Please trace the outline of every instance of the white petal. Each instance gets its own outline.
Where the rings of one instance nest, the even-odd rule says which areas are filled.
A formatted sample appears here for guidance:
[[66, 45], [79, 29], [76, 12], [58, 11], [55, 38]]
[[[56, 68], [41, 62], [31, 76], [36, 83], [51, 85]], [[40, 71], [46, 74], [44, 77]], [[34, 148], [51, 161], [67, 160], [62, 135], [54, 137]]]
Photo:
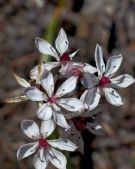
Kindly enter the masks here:
[[17, 154], [17, 159], [20, 160], [21, 160], [31, 155], [36, 152], [36, 151], [38, 147], [38, 142], [34, 142], [36, 143], [30, 143], [23, 145], [18, 149]]
[[43, 120], [47, 120], [51, 119], [52, 115], [52, 110], [51, 106], [47, 103], [48, 104], [43, 104], [42, 107], [41, 105], [37, 111], [37, 115], [39, 119]]
[[67, 51], [69, 46], [69, 43], [65, 32], [62, 27], [59, 32], [58, 36], [55, 42], [55, 44], [56, 48], [61, 55]]
[[46, 138], [50, 135], [51, 135], [55, 128], [55, 124], [54, 124], [53, 120], [45, 120], [47, 121], [42, 121], [41, 126], [41, 133], [44, 138]]
[[58, 99], [57, 102], [61, 107], [69, 111], [74, 112], [81, 112], [82, 111], [84, 107], [81, 101], [75, 98], [64, 98], [62, 99]]
[[31, 86], [30, 85], [25, 79], [24, 79], [17, 75], [13, 73], [13, 75], [17, 81], [21, 86], [26, 88]]
[[35, 42], [38, 49], [42, 54], [49, 55], [53, 56], [58, 62], [59, 60], [59, 58], [56, 51], [52, 46], [51, 44], [44, 40], [38, 37], [36, 39], [35, 37]]
[[[36, 78], [40, 75], [38, 74], [42, 75], [44, 72], [44, 71], [48, 70], [48, 71], [60, 65], [59, 62], [49, 62], [45, 64], [42, 64], [40, 68], [38, 67], [40, 66], [35, 66], [30, 72], [30, 78], [36, 80], [34, 79], [38, 79]], [[37, 72], [40, 71], [40, 73]]]
[[76, 51], [70, 54], [69, 56], [71, 59], [72, 61], [72, 59], [76, 54], [79, 50], [76, 50]]
[[61, 150], [71, 151], [75, 151], [77, 148], [77, 146], [69, 140], [65, 139], [67, 140], [64, 140], [60, 138], [61, 139], [51, 140], [47, 142], [52, 146], [52, 147], [57, 148]]
[[56, 123], [58, 125], [66, 129], [69, 129], [70, 127], [67, 122], [64, 116], [61, 112], [53, 112], [53, 116], [54, 120]]
[[105, 95], [109, 103], [116, 106], [119, 106], [123, 104], [122, 100], [120, 96], [114, 89], [110, 88], [103, 88], [103, 89], [105, 93]]
[[98, 71], [97, 70], [95, 67], [94, 67], [86, 63], [85, 64], [85, 65], [83, 69], [85, 73], [86, 72], [93, 74]]
[[66, 80], [59, 88], [56, 93], [57, 98], [58, 97], [61, 97], [66, 94], [72, 92], [76, 87], [77, 82], [78, 78], [79, 77], [73, 76], [72, 76]]
[[118, 55], [114, 56], [111, 56], [108, 60], [106, 67], [105, 74], [105, 76], [109, 76], [110, 77], [114, 75], [115, 73], [119, 68], [121, 64], [123, 58], [122, 55]]
[[96, 76], [87, 72], [84, 72], [82, 75], [81, 80], [80, 78], [82, 85], [86, 88], [92, 88], [97, 86], [98, 82]]
[[48, 95], [48, 96], [52, 96], [54, 91], [54, 81], [53, 74], [49, 71], [47, 72], [46, 72], [42, 75], [41, 80], [41, 84], [42, 86], [46, 91]]
[[29, 137], [33, 139], [36, 139], [40, 137], [39, 127], [38, 127], [37, 123], [32, 120], [23, 120], [21, 123], [21, 127], [24, 133]]
[[124, 74], [122, 75], [112, 79], [111, 80], [112, 85], [114, 85], [116, 87], [120, 87], [124, 88], [129, 86], [130, 85], [135, 82], [135, 79], [131, 76], [127, 74]]
[[87, 123], [86, 127], [91, 133], [96, 134], [98, 135], [102, 133], [102, 126], [95, 123]]
[[35, 87], [29, 87], [25, 89], [25, 93], [28, 98], [33, 101], [43, 101], [47, 99], [46, 95], [38, 89]]
[[99, 105], [100, 96], [101, 98], [100, 91], [98, 88], [93, 88], [91, 89], [85, 90], [83, 94], [82, 94], [80, 99], [83, 103], [85, 108], [91, 110], [93, 110], [96, 106], [97, 108], [98, 103]]
[[66, 169], [66, 167], [67, 161], [65, 157], [62, 153], [58, 151], [53, 148], [51, 148], [49, 149], [48, 158], [49, 160], [56, 168], [61, 169]]
[[105, 66], [104, 62], [103, 57], [102, 47], [101, 46], [97, 44], [96, 46], [95, 53], [95, 60], [98, 73], [98, 74], [101, 78], [102, 75], [105, 71]]
[[[38, 151], [35, 155], [33, 161], [34, 167], [37, 169], [45, 169], [47, 167], [48, 163], [48, 159], [46, 151], [41, 149], [41, 150]], [[43, 155], [41, 159], [41, 151], [43, 151]]]

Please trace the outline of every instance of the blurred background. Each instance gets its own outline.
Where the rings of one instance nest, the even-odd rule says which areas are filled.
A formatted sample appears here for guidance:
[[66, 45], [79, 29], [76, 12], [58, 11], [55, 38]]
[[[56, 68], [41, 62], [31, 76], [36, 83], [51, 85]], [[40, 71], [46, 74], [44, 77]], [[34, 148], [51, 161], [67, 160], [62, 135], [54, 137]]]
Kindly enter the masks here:
[[[126, 73], [135, 76], [135, 0], [51, 0], [0, 0], [0, 99], [6, 98], [14, 96], [19, 96], [23, 90], [16, 82], [12, 75], [12, 71], [29, 80], [29, 72], [38, 62], [41, 54], [38, 52], [34, 42], [34, 38], [39, 36], [53, 43], [60, 28], [63, 27], [67, 33], [70, 44], [70, 50], [80, 49], [75, 58], [76, 61], [84, 61], [94, 65], [94, 52], [96, 43], [103, 45], [105, 59], [114, 54], [123, 54], [124, 60], [121, 68], [117, 74]], [[85, 156], [83, 156], [79, 153], [72, 153], [69, 158], [71, 165], [68, 164], [67, 169], [135, 169], [135, 163], [135, 95], [134, 84], [126, 89], [120, 90], [121, 96], [123, 97], [124, 105], [120, 107], [114, 107], [107, 104], [105, 110], [97, 115], [97, 121], [102, 124], [105, 132], [102, 136], [95, 136], [85, 131], [83, 132], [83, 136], [85, 144]], [[20, 162], [17, 162], [16, 157], [16, 152], [19, 146], [29, 141], [24, 135], [21, 130], [20, 125], [21, 120], [26, 119], [36, 119], [35, 111], [37, 106], [31, 101], [27, 101], [19, 104], [0, 104], [0, 167], [3, 169], [33, 169], [32, 158], [28, 158]], [[53, 167], [49, 165], [48, 169], [53, 169]]]

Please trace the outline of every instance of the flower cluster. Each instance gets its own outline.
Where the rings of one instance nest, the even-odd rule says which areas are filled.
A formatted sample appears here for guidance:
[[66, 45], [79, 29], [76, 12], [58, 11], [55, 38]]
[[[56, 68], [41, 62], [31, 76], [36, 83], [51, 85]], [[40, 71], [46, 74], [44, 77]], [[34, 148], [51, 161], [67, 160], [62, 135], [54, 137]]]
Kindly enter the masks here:
[[[18, 160], [25, 158], [34, 153], [35, 153], [34, 160], [33, 162], [36, 169], [45, 169], [49, 161], [57, 168], [62, 169], [66, 169], [66, 165], [67, 161], [64, 154], [55, 149], [70, 151], [74, 151], [77, 149], [83, 153], [83, 140], [81, 136], [81, 132], [86, 129], [95, 134], [100, 133], [102, 127], [94, 122], [94, 115], [100, 112], [103, 105], [99, 104], [102, 92], [103, 91], [108, 102], [115, 106], [119, 106], [123, 104], [121, 97], [115, 90], [114, 88], [124, 88], [130, 85], [135, 81], [133, 77], [127, 74], [124, 74], [114, 78], [114, 75], [120, 67], [123, 57], [120, 55], [113, 56], [108, 59], [106, 67], [103, 58], [102, 46], [97, 45], [95, 51], [95, 58], [96, 68], [87, 63], [74, 62], [72, 59], [76, 54], [79, 51], [77, 50], [71, 54], [69, 50], [69, 43], [66, 34], [62, 28], [61, 28], [55, 42], [55, 48], [48, 42], [40, 38], [36, 38], [35, 42], [39, 51], [43, 54], [52, 56], [56, 61], [44, 63], [33, 68], [30, 72], [30, 82], [29, 82], [15, 74], [14, 75], [19, 84], [24, 87], [24, 96], [17, 97], [12, 99], [8, 99], [8, 102], [18, 102], [28, 99], [32, 101], [37, 102], [38, 108], [36, 112], [37, 116], [41, 121], [41, 127], [39, 128], [36, 122], [32, 120], [25, 120], [21, 122], [21, 127], [26, 136], [34, 140], [34, 142], [26, 144], [20, 147], [17, 153]], [[58, 134], [60, 138], [53, 140], [48, 140], [48, 136], [55, 132], [56, 127], [58, 130]], [[73, 141], [72, 143], [69, 139]]]

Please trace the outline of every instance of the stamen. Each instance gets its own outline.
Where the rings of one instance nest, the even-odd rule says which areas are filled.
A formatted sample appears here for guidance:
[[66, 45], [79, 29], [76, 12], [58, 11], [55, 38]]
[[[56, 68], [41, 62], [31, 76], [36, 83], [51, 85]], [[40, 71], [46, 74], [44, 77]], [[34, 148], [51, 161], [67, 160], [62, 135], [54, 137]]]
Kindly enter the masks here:
[[55, 103], [57, 98], [55, 97], [57, 96], [52, 96], [48, 98], [48, 102], [53, 103]]
[[102, 77], [99, 81], [98, 85], [101, 87], [105, 87], [106, 86], [111, 82], [109, 78], [105, 76], [102, 76]]
[[69, 60], [70, 62], [70, 58], [68, 52], [66, 52], [61, 56], [60, 57], [60, 63], [62, 64], [66, 64]]

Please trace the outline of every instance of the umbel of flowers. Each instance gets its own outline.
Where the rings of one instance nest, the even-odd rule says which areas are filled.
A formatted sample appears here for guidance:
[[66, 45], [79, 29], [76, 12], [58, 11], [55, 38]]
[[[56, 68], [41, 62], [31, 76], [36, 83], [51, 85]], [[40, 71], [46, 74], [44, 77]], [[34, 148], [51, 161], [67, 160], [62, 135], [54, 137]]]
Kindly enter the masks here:
[[[86, 129], [95, 134], [100, 133], [102, 127], [94, 122], [94, 115], [100, 112], [103, 105], [99, 104], [101, 96], [101, 92], [104, 93], [106, 98], [109, 103], [115, 106], [119, 106], [123, 104], [122, 98], [115, 89], [127, 87], [135, 82], [134, 78], [128, 74], [124, 74], [117, 77], [114, 76], [121, 64], [123, 58], [122, 55], [118, 55], [110, 57], [106, 65], [104, 64], [102, 47], [97, 44], [95, 51], [95, 58], [96, 68], [86, 63], [75, 62], [72, 60], [78, 50], [72, 53], [69, 50], [69, 43], [65, 31], [61, 28], [55, 42], [55, 48], [48, 42], [40, 38], [36, 38], [35, 42], [40, 53], [52, 56], [56, 61], [45, 63], [35, 66], [30, 72], [30, 82], [29, 82], [15, 74], [14, 76], [20, 85], [24, 87], [24, 95], [18, 97], [7, 99], [5, 101], [10, 103], [23, 101], [28, 99], [37, 103], [38, 107], [36, 112], [37, 118], [41, 120], [41, 125], [39, 129], [37, 123], [32, 120], [25, 120], [21, 122], [21, 127], [25, 135], [33, 140], [33, 142], [22, 145], [17, 152], [17, 157], [19, 161], [35, 153], [33, 162], [35, 169], [45, 169], [50, 161], [57, 169], [66, 169], [67, 160], [61, 150], [72, 151], [78, 150], [83, 153], [83, 140], [81, 136], [81, 132]], [[57, 129], [59, 133], [59, 138], [54, 140], [47, 139]]]

